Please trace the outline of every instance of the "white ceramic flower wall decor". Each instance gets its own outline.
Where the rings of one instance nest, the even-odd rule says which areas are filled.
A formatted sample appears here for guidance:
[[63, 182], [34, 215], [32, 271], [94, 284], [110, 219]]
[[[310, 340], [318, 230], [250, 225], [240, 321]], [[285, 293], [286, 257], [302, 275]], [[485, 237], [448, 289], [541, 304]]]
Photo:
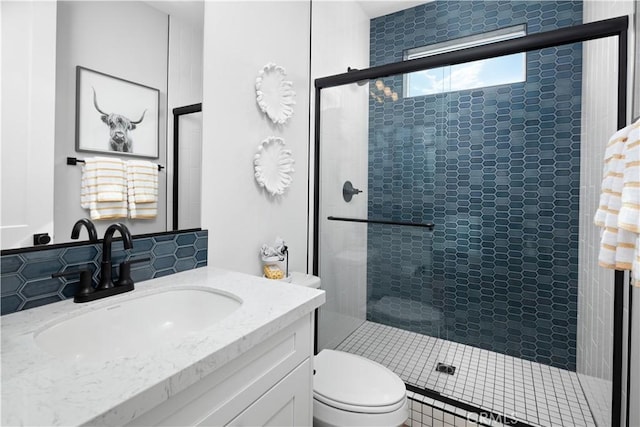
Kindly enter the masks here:
[[292, 82], [285, 79], [286, 73], [284, 68], [273, 63], [268, 63], [259, 71], [255, 86], [256, 90], [256, 100], [261, 110], [276, 124], [282, 125], [288, 121], [293, 114], [293, 105], [295, 105], [295, 93]]
[[294, 172], [293, 166], [294, 160], [290, 149], [285, 149], [285, 142], [282, 138], [271, 136], [262, 141], [254, 158], [254, 164], [255, 178], [259, 185], [267, 190], [267, 192], [273, 196], [278, 196], [283, 195], [285, 191], [290, 185], [292, 181], [291, 173]]

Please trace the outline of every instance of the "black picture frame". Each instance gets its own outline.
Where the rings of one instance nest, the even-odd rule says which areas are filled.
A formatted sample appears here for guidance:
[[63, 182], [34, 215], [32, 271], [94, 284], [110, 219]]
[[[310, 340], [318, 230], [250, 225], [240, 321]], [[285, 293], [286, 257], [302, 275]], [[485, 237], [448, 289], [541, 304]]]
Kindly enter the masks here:
[[160, 119], [159, 115], [160, 91], [151, 87], [77, 65], [76, 70], [76, 102], [75, 147], [77, 152], [89, 152], [155, 159], [159, 157], [159, 131]]

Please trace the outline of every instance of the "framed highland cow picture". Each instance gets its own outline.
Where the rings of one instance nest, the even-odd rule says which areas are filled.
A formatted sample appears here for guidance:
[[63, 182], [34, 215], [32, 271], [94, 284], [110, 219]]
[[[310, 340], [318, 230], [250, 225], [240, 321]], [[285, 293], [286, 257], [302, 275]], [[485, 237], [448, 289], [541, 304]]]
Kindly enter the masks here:
[[137, 157], [158, 158], [159, 154], [159, 90], [77, 65], [76, 70], [76, 151], [106, 153]]

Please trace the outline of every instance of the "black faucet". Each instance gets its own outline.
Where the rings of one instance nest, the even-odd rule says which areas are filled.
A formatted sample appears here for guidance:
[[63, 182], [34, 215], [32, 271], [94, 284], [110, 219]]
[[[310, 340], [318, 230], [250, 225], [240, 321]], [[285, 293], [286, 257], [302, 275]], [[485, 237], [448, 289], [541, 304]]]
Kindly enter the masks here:
[[84, 218], [79, 220], [74, 224], [71, 235], [71, 239], [77, 240], [79, 236], [82, 226], [83, 226], [87, 229], [90, 241], [94, 243], [98, 241], [97, 232], [95, 226], [92, 221], [86, 218]]
[[[53, 274], [52, 277], [65, 277], [79, 275], [80, 279], [78, 290], [74, 297], [74, 302], [79, 303], [87, 302], [130, 291], [134, 289], [134, 283], [131, 276], [131, 265], [138, 263], [150, 261], [150, 258], [132, 260], [128, 260], [120, 263], [118, 280], [114, 284], [112, 280], [112, 262], [111, 258], [113, 237], [115, 232], [119, 231], [123, 239], [124, 249], [130, 249], [133, 247], [131, 234], [126, 226], [121, 223], [109, 225], [106, 231], [103, 241], [103, 249], [101, 267], [101, 273], [98, 286], [94, 289], [92, 283], [92, 273], [91, 269], [87, 268], [79, 270], [58, 272]], [[81, 227], [80, 223], [86, 226], [89, 231], [90, 229], [87, 222], [93, 226], [90, 221], [85, 219], [78, 221], [74, 227], [74, 234], [77, 236]]]
[[119, 231], [123, 239], [124, 249], [131, 249], [133, 246], [130, 232], [125, 224], [120, 223], [109, 225], [106, 231], [103, 241], [103, 247], [100, 282], [97, 288], [99, 290], [113, 288], [114, 284], [111, 278], [112, 276], [112, 262], [111, 258], [113, 237], [115, 232]]

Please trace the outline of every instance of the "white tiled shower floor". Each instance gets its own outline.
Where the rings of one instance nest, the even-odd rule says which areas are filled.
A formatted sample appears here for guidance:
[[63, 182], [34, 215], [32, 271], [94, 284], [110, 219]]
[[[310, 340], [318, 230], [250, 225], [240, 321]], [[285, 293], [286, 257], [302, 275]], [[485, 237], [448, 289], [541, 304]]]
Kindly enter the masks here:
[[[539, 426], [595, 426], [593, 419], [576, 373], [482, 349], [420, 334], [372, 322], [366, 321], [339, 345], [337, 349], [369, 358], [389, 368], [409, 384], [437, 391], [442, 395], [461, 401], [482, 409], [509, 416], [529, 424]], [[439, 361], [457, 367], [454, 375], [438, 372], [434, 369]]]

